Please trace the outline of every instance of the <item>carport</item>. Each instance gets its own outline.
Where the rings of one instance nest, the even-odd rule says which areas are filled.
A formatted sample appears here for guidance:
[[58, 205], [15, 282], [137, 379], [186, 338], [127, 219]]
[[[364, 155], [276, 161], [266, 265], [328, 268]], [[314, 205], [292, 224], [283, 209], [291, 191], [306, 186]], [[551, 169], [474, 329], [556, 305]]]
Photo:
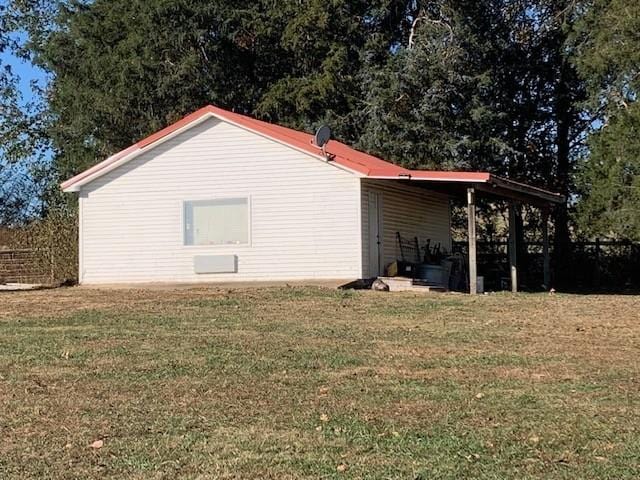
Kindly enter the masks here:
[[542, 231], [544, 284], [549, 286], [551, 281], [551, 270], [548, 229], [550, 213], [555, 206], [566, 201], [562, 195], [539, 188], [483, 172], [441, 172], [412, 170], [398, 176], [370, 176], [370, 178], [393, 180], [439, 192], [461, 199], [465, 197], [468, 222], [468, 246], [469, 290], [471, 294], [476, 294], [478, 289], [477, 279], [478, 275], [477, 262], [476, 206], [478, 197], [483, 196], [491, 200], [508, 202], [509, 254], [510, 283], [512, 292], [518, 292], [518, 269], [516, 223], [516, 217], [523, 204], [527, 204], [539, 209], [542, 215]]

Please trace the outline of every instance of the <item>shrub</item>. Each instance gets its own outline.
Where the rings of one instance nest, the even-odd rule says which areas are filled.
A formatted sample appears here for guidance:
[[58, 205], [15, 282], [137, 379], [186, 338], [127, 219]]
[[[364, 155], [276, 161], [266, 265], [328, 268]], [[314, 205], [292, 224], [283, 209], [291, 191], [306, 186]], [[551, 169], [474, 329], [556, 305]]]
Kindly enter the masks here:
[[33, 221], [25, 228], [20, 231], [15, 240], [15, 247], [33, 250], [37, 264], [43, 272], [47, 272], [52, 284], [73, 283], [77, 282], [78, 268], [78, 230], [77, 215], [74, 210], [65, 208], [50, 210], [44, 218]]

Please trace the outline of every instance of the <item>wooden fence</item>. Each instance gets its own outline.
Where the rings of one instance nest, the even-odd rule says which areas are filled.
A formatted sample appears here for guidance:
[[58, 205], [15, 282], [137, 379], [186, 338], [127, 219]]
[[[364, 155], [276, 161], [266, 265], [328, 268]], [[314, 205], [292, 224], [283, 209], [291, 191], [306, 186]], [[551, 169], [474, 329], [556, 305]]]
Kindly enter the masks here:
[[30, 249], [0, 249], [0, 284], [5, 283], [41, 283], [45, 284], [51, 282], [51, 272], [43, 268], [35, 251]]
[[[613, 241], [596, 239], [595, 241], [580, 241], [570, 242], [566, 249], [568, 257], [561, 263], [567, 266], [564, 274], [565, 290], [586, 291], [609, 291], [640, 290], [640, 243], [625, 241]], [[478, 241], [478, 274], [485, 277], [485, 285], [487, 289], [493, 290], [508, 289], [509, 278], [508, 242], [504, 240], [498, 241]], [[536, 290], [542, 288], [543, 268], [542, 242], [525, 242], [518, 260], [520, 283], [525, 288]], [[454, 250], [467, 255], [467, 242], [454, 242]], [[553, 266], [556, 262], [552, 241], [550, 252]]]

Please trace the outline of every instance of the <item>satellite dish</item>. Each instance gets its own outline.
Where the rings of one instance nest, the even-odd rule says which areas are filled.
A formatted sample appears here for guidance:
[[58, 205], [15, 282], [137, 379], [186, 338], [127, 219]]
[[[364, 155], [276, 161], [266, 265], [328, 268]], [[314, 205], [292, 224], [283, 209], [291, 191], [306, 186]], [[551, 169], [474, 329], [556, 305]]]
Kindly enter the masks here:
[[331, 129], [326, 125], [322, 125], [315, 133], [313, 141], [316, 146], [323, 149], [329, 141], [331, 137]]

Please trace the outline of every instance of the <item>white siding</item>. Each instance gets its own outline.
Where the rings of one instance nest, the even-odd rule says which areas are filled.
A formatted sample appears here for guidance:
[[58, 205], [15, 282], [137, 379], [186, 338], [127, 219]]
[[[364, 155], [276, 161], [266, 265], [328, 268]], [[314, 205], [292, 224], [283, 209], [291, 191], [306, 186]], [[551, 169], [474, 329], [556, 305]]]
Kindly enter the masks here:
[[431, 245], [440, 243], [442, 248], [451, 251], [450, 210], [449, 197], [418, 187], [409, 186], [392, 180], [377, 180], [361, 179], [362, 185], [361, 209], [363, 246], [362, 251], [363, 277], [370, 277], [369, 258], [369, 245], [368, 204], [369, 192], [382, 193], [382, 222], [383, 226], [382, 245], [384, 262], [385, 266], [401, 257], [395, 232], [400, 232], [403, 237], [412, 238], [418, 236], [421, 245], [425, 243], [427, 239], [431, 239]]
[[[81, 282], [89, 284], [128, 282], [180, 282], [258, 280], [351, 279], [361, 277], [360, 179], [354, 175], [290, 148], [219, 120], [210, 119], [190, 129], [84, 186], [81, 192]], [[183, 246], [183, 200], [249, 197], [251, 224], [249, 246]], [[238, 255], [238, 273], [224, 274], [194, 274], [193, 258], [197, 255]]]

